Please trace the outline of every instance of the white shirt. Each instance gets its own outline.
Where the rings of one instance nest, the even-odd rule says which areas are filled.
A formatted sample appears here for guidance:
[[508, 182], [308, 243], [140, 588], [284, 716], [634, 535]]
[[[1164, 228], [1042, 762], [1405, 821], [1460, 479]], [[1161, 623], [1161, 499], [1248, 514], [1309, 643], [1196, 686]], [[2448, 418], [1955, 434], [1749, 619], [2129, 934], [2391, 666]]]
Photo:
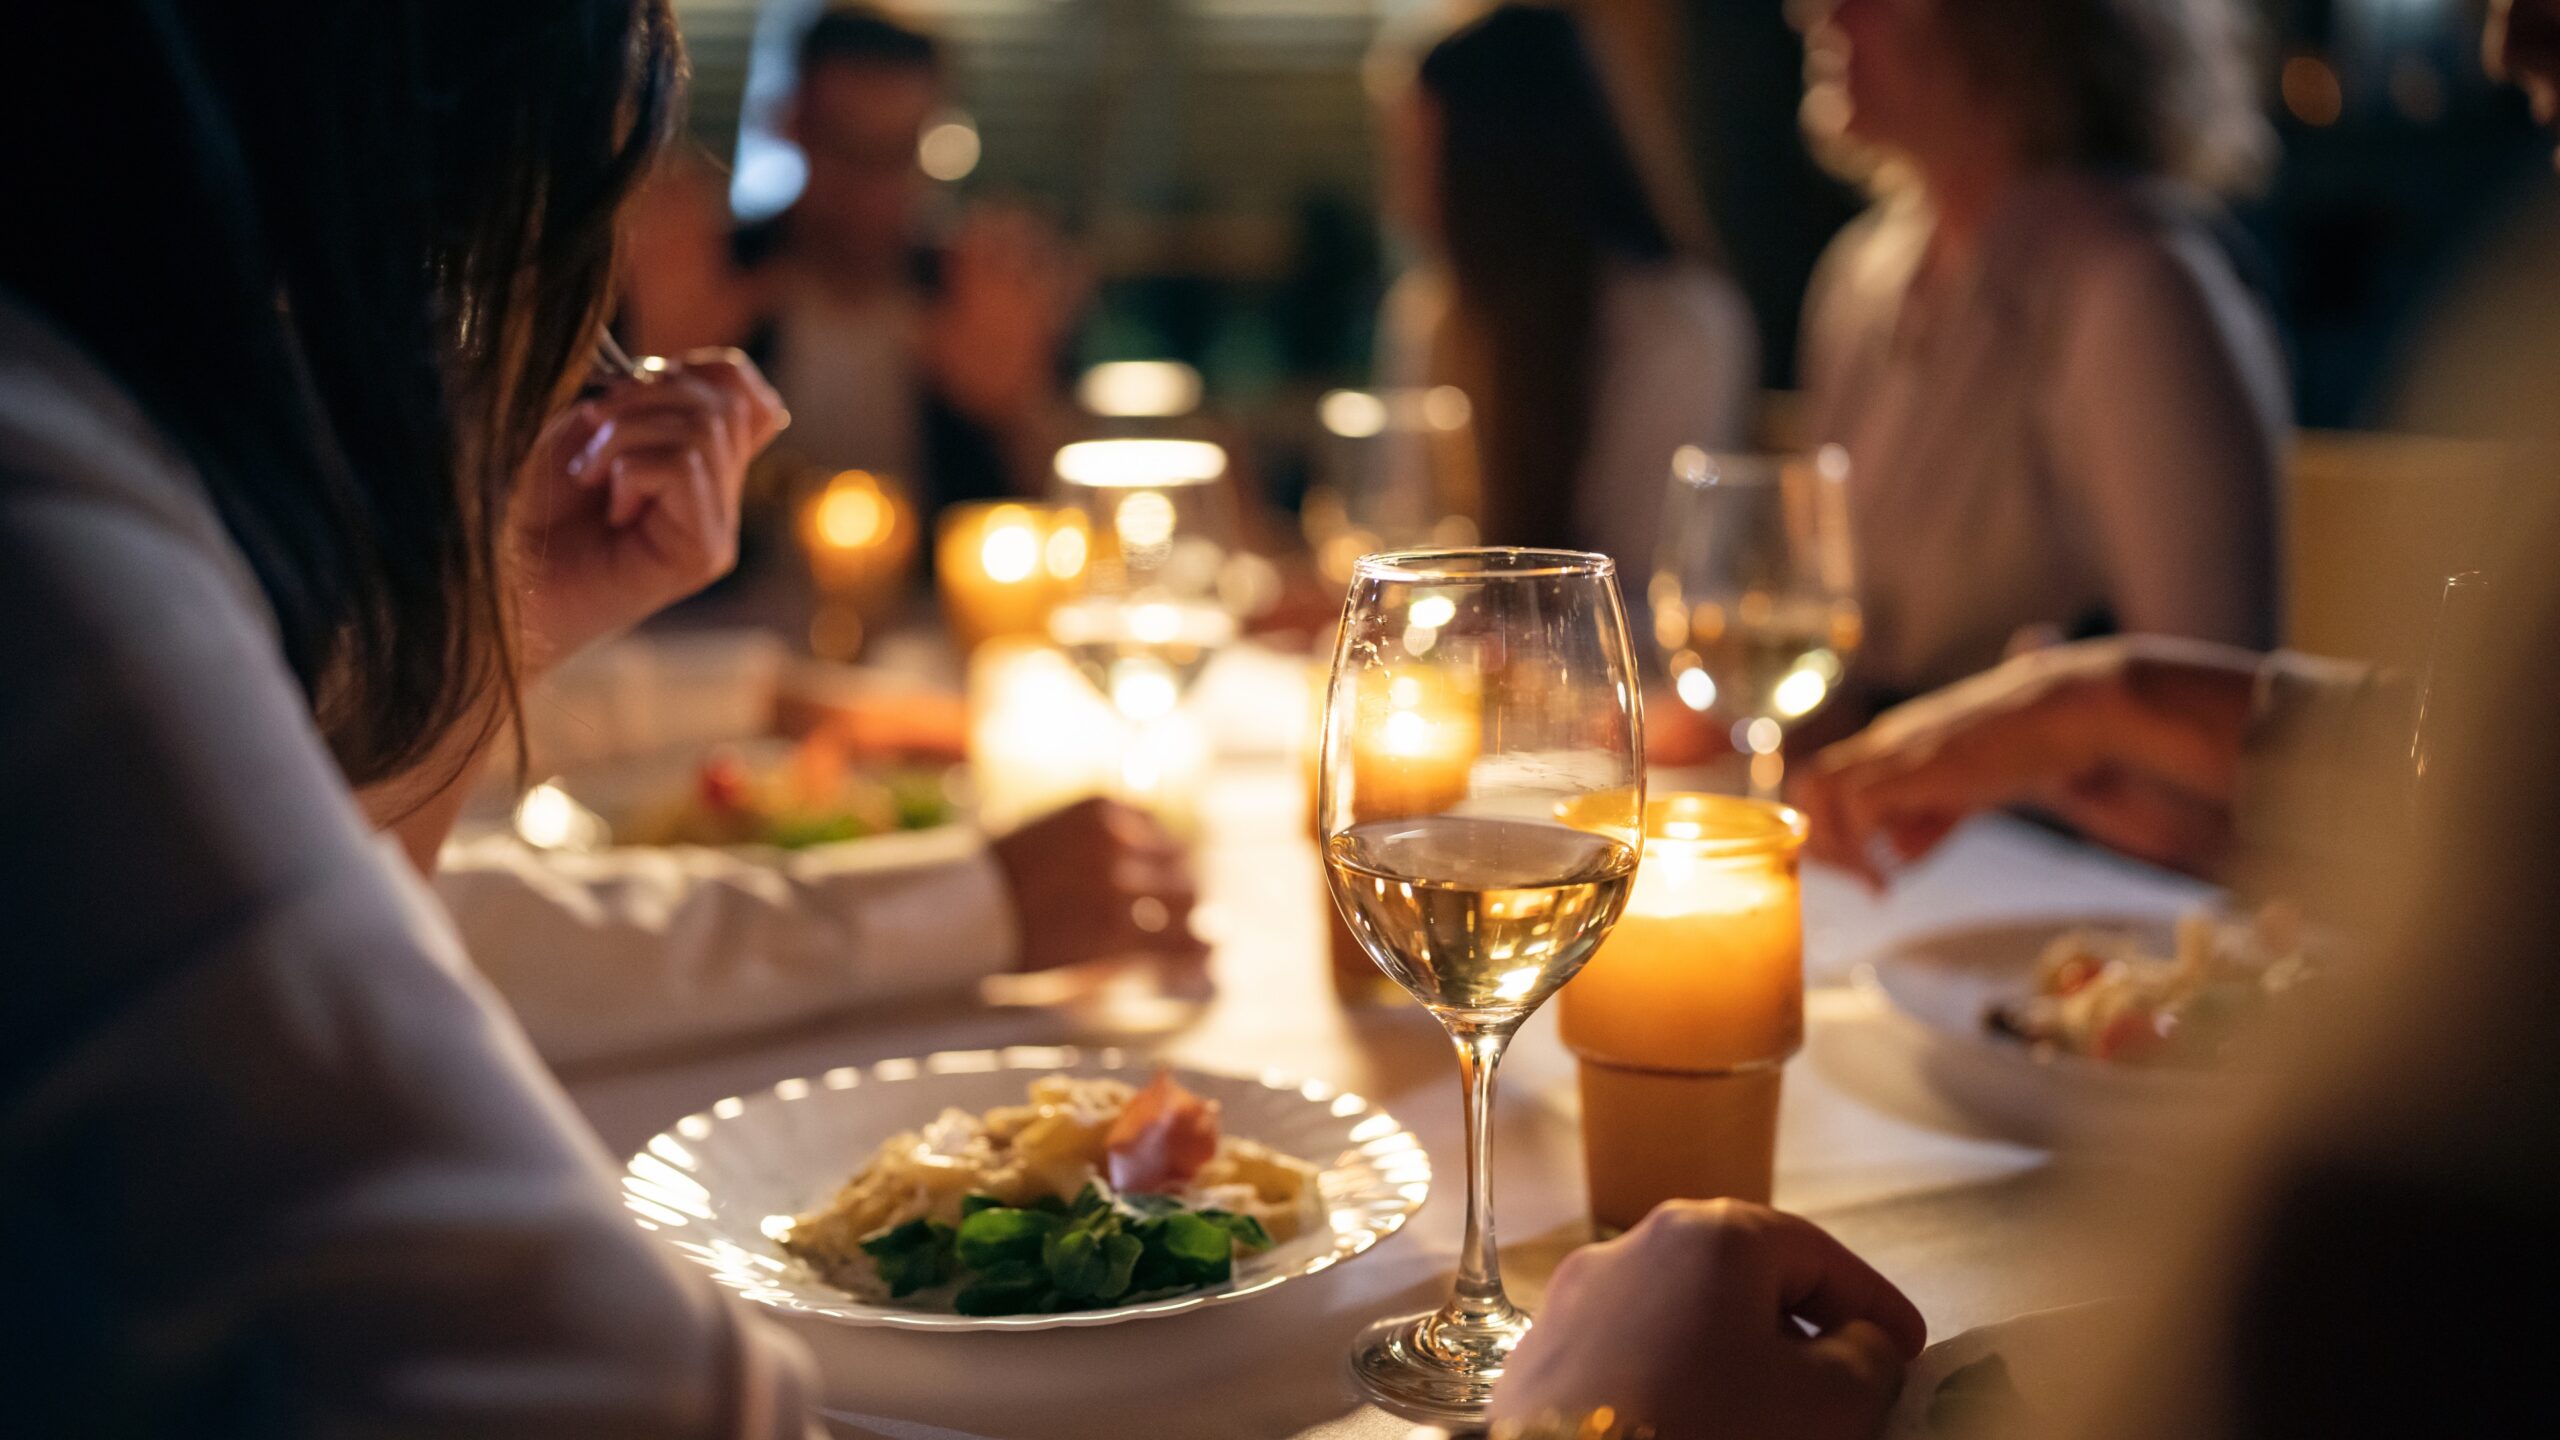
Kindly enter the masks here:
[[797, 1344], [736, 1309], [635, 1227], [614, 1196], [608, 1161], [461, 953], [425, 891], [366, 829], [280, 656], [263, 598], [188, 467], [117, 387], [41, 322], [0, 296], [0, 872], [0, 923], [12, 987], [0, 1015], [0, 1295], [12, 1321], [0, 1375], [24, 1434], [325, 1434], [777, 1440], [811, 1434], [812, 1377]]
[[442, 854], [436, 885], [477, 964], [508, 1002], [547, 1061], [574, 1064], [744, 1034], [902, 998], [959, 992], [1008, 967], [1020, 951], [1009, 890], [982, 837], [960, 826], [821, 846], [806, 852], [732, 852], [696, 847], [621, 848], [590, 855], [537, 851], [502, 833], [456, 840]]
[[1859, 685], [1904, 694], [1930, 690], [1996, 663], [2019, 628], [2044, 623], [2068, 629], [2103, 612], [2123, 631], [2187, 636], [2265, 648], [2276, 639], [2278, 498], [2289, 432], [2285, 374], [2270, 322], [2203, 225], [2160, 185], [2060, 173], [2023, 183], [1988, 224], [1970, 268], [1914, 291], [1933, 221], [1916, 199], [1885, 202], [1847, 229], [1824, 256], [1808, 300], [1803, 370], [1814, 439], [1846, 446], [1867, 642], [1854, 664]]
[[[1622, 589], [1639, 600], [1653, 571], [1660, 515], [1670, 485], [1673, 453], [1684, 445], [1727, 451], [1747, 444], [1758, 385], [1757, 334], [1746, 301], [1730, 277], [1699, 265], [1610, 265], [1600, 284], [1593, 347], [1596, 363], [1590, 431], [1571, 507], [1575, 533], [1544, 540], [1608, 553], [1619, 561]], [[1429, 385], [1432, 336], [1446, 314], [1446, 280], [1433, 270], [1417, 270], [1398, 280], [1382, 310], [1380, 375], [1389, 388]]]

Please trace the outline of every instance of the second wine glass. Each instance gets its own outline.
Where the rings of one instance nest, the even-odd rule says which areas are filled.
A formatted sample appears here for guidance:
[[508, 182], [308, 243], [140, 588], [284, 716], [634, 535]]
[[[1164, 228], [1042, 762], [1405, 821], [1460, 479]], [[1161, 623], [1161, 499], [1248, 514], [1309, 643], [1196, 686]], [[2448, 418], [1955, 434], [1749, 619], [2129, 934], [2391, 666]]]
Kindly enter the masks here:
[[1172, 714], [1209, 662], [1238, 633], [1237, 621], [1220, 594], [1221, 577], [1233, 549], [1235, 523], [1223, 449], [1209, 442], [1172, 439], [1109, 439], [1064, 446], [1056, 460], [1058, 500], [1083, 514], [1090, 545], [1077, 594], [1050, 612], [1049, 636], [1126, 719], [1142, 727]]
[[1440, 1310], [1376, 1325], [1354, 1350], [1353, 1371], [1370, 1394], [1406, 1414], [1465, 1423], [1478, 1419], [1529, 1319], [1503, 1291], [1491, 1202], [1490, 1131], [1496, 1069], [1512, 1033], [1593, 954], [1621, 912], [1636, 865], [1642, 825], [1641, 719], [1631, 642], [1610, 559], [1573, 552], [1473, 549], [1366, 556], [1356, 565], [1334, 661], [1321, 744], [1320, 826], [1332, 895], [1364, 950], [1443, 1024], [1457, 1047], [1467, 1118], [1468, 1226], [1452, 1297]]
[[1728, 721], [1733, 748], [1749, 758], [1751, 793], [1771, 802], [1779, 798], [1786, 728], [1820, 710], [1839, 688], [1863, 636], [1848, 513], [1848, 456], [1835, 444], [1808, 455], [1713, 455], [1685, 446], [1674, 457], [1655, 574], [1647, 591], [1654, 632], [1678, 699], [1686, 708]]

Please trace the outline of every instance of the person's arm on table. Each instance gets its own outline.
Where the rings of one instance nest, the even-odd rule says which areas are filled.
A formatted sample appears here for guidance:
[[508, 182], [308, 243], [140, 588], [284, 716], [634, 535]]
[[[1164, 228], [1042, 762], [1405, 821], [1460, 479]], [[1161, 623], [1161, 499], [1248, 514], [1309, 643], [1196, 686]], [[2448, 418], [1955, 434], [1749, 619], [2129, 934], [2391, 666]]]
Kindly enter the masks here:
[[1809, 814], [1813, 855], [1880, 881], [1879, 849], [1894, 863], [1919, 859], [1967, 817], [2022, 805], [2052, 814], [2101, 844], [2131, 856], [2197, 874], [2220, 873], [2237, 850], [2264, 859], [2286, 849], [2319, 849], [2327, 806], [2300, 803], [2314, 795], [2374, 797], [2373, 779], [2392, 773], [2391, 736], [2405, 737], [2405, 705], [2396, 685], [2367, 667], [2284, 652], [2263, 656], [2225, 646], [2137, 635], [2037, 650], [1889, 712], [1860, 734], [1825, 750], [1795, 779], [1790, 796]]
[[449, 845], [435, 883], [478, 965], [508, 1001], [546, 1059], [559, 1065], [728, 1036], [899, 998], [964, 990], [986, 975], [1130, 956], [1195, 969], [1206, 953], [1187, 927], [1195, 893], [1181, 849], [1147, 816], [1107, 801], [1072, 806], [992, 842], [960, 829], [889, 836], [759, 860], [701, 847], [629, 848], [588, 855], [536, 851], [505, 835]]

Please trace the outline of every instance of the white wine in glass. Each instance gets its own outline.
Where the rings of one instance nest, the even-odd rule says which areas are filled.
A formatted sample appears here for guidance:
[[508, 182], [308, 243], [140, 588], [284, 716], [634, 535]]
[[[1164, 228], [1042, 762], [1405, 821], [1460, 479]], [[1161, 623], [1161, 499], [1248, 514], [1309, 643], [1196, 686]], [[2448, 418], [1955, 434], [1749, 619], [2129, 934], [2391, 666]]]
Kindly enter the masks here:
[[1752, 794], [1775, 801], [1783, 775], [1782, 746], [1786, 728], [1824, 707], [1840, 687], [1864, 635], [1848, 516], [1848, 456], [1836, 445], [1803, 456], [1714, 455], [1685, 446], [1674, 457], [1655, 574], [1647, 591], [1655, 637], [1678, 700], [1689, 709], [1727, 721], [1735, 751], [1749, 757]]
[[1329, 884], [1346, 923], [1373, 960], [1442, 1022], [1456, 1045], [1467, 1111], [1467, 1232], [1451, 1300], [1433, 1313], [1381, 1321], [1363, 1336], [1352, 1357], [1354, 1373], [1371, 1396], [1408, 1416], [1474, 1423], [1530, 1321], [1504, 1294], [1491, 1203], [1490, 1125], [1497, 1065], [1513, 1032], [1598, 949], [1623, 908], [1639, 853], [1642, 814], [1641, 719], [1633, 651], [1610, 559], [1559, 550], [1462, 549], [1371, 555], [1355, 566], [1328, 693], [1321, 751], [1319, 813]]
[[1223, 449], [1209, 442], [1171, 439], [1115, 439], [1074, 443], [1060, 450], [1056, 464], [1059, 501], [1083, 513], [1091, 540], [1080, 593], [1051, 612], [1050, 637], [1124, 717], [1143, 726], [1169, 716], [1218, 651], [1234, 640], [1239, 625], [1220, 595], [1220, 578], [1232, 553], [1234, 520]]

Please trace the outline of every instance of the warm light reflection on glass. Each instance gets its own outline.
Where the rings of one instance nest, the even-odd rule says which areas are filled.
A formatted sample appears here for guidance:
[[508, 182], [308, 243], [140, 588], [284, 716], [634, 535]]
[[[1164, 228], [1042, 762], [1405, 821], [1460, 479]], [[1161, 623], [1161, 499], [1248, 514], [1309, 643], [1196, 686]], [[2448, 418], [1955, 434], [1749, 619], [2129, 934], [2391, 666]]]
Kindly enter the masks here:
[[1055, 459], [1056, 474], [1068, 483], [1111, 488], [1136, 488], [1206, 483], [1226, 473], [1227, 455], [1219, 445], [1204, 441], [1161, 439], [1112, 439], [1075, 442], [1060, 449]]
[[928, 177], [944, 183], [956, 182], [974, 171], [981, 158], [982, 144], [980, 135], [970, 118], [964, 114], [952, 113], [925, 128], [918, 141], [918, 165]]
[[1121, 361], [1094, 365], [1080, 379], [1077, 391], [1078, 404], [1089, 414], [1107, 418], [1174, 418], [1190, 414], [1200, 405], [1203, 387], [1200, 373], [1190, 365], [1172, 361]]
[[1374, 393], [1352, 390], [1337, 390], [1324, 395], [1319, 402], [1319, 418], [1328, 431], [1343, 438], [1364, 439], [1381, 434], [1388, 425], [1389, 414], [1386, 402]]

